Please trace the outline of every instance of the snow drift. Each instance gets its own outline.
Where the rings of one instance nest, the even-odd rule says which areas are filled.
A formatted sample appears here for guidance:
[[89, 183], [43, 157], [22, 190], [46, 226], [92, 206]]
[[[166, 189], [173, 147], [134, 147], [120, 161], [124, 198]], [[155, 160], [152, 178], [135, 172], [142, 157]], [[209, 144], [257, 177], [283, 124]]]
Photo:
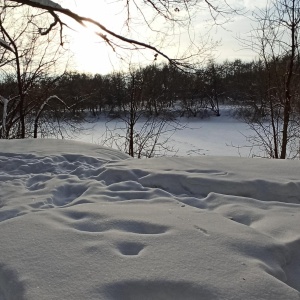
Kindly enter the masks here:
[[20, 140], [16, 141], [0, 141], [0, 300], [123, 299], [165, 299], [274, 299], [300, 299], [300, 162], [221, 157], [163, 158], [143, 160], [135, 160], [117, 151], [95, 145], [68, 141], [46, 140]]

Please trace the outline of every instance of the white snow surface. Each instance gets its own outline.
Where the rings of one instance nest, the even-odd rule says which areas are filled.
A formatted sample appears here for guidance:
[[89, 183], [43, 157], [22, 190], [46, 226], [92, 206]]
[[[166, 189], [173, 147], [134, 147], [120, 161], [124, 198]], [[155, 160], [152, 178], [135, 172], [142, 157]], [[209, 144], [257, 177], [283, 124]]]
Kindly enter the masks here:
[[61, 140], [1, 140], [0, 148], [0, 300], [39, 300], [126, 299], [150, 300], [223, 299], [245, 300], [256, 299], [289, 300], [300, 299], [300, 162], [256, 158], [218, 157], [204, 156], [180, 158], [163, 157], [144, 160], [131, 159], [118, 151], [91, 144]]
[[[258, 156], [262, 157], [266, 155], [265, 151], [258, 146], [257, 143], [251, 143], [248, 139], [256, 133], [251, 130], [247, 124], [233, 117], [236, 108], [235, 106], [220, 106], [221, 116], [213, 116], [205, 118], [178, 118], [176, 121], [183, 126], [182, 129], [172, 132], [172, 126], [168, 126], [164, 129], [171, 130], [160, 136], [159, 141], [169, 140], [165, 146], [175, 151], [158, 151], [157, 155], [178, 156], [197, 156], [201, 155], [218, 156], [236, 156], [247, 157]], [[106, 136], [106, 126], [116, 137], [116, 132], [123, 137], [126, 133], [127, 129], [123, 121], [109, 120], [101, 115], [98, 119], [94, 118], [88, 122], [81, 124], [84, 129], [81, 133], [80, 130], [73, 139], [84, 142], [102, 144]], [[136, 124], [137, 133], [145, 122], [141, 117]], [[117, 149], [116, 145], [107, 143], [109, 146]], [[119, 139], [117, 139], [118, 144], [122, 144]]]

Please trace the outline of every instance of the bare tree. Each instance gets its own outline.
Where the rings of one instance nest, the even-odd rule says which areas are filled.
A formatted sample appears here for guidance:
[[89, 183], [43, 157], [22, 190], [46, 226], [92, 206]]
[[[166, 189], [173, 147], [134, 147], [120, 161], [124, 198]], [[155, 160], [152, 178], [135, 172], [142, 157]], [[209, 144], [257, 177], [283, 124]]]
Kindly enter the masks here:
[[[24, 7], [19, 5], [11, 7], [4, 1], [0, 13], [0, 31], [3, 48], [0, 49], [1, 59], [1, 81], [4, 88], [1, 92], [3, 99], [8, 99], [3, 104], [3, 112], [5, 111], [5, 120], [3, 113], [2, 125], [2, 138], [24, 138], [32, 135], [32, 120], [35, 112], [40, 112], [40, 107], [48, 96], [50, 86], [55, 83], [58, 77], [58, 72], [65, 72], [62, 64], [60, 58], [65, 60], [64, 51], [57, 43], [55, 29], [45, 35], [41, 35], [39, 29], [47, 24], [47, 14], [30, 7]], [[6, 80], [10, 81], [11, 89], [5, 89]], [[60, 62], [60, 71], [57, 67]], [[47, 84], [40, 83], [47, 81]], [[49, 77], [51, 72], [52, 78]]]
[[[192, 19], [196, 12], [202, 11], [206, 9], [215, 23], [222, 23], [226, 21], [230, 13], [238, 11], [230, 6], [226, 0], [175, 0], [171, 1], [159, 0], [155, 1], [149, 0], [144, 1], [126, 1], [125, 4], [120, 2], [120, 6], [124, 7], [126, 12], [126, 18], [125, 22], [129, 29], [133, 29], [132, 18], [137, 15], [142, 19], [145, 25], [153, 31], [161, 32], [162, 28], [161, 23], [159, 23], [159, 28], [153, 28], [155, 21], [159, 19], [163, 21], [165, 27], [168, 24], [176, 24], [190, 26]], [[149, 43], [129, 38], [124, 35], [121, 35], [111, 30], [98, 21], [85, 16], [80, 15], [69, 9], [60, 5], [58, 1], [44, 0], [4, 0], [7, 6], [22, 5], [38, 8], [42, 11], [48, 13], [51, 17], [53, 21], [48, 23], [47, 27], [43, 27], [39, 28], [40, 34], [45, 35], [58, 25], [60, 26], [61, 38], [62, 36], [63, 28], [68, 26], [65, 16], [84, 26], [87, 24], [92, 24], [99, 30], [96, 34], [110, 46], [115, 52], [117, 48], [142, 49], [148, 49], [153, 50], [155, 54], [154, 58], [160, 55], [172, 64], [184, 69], [191, 66], [189, 61], [193, 55], [198, 55], [202, 52], [202, 48], [197, 47], [193, 39], [190, 46], [195, 47], [196, 52], [187, 54], [183, 57], [179, 58], [173, 58], [158, 48]], [[60, 43], [63, 44], [63, 38]], [[147, 11], [149, 15], [144, 12]]]
[[152, 94], [147, 90], [147, 86], [149, 78], [147, 70], [151, 73], [151, 68], [137, 69], [132, 69], [126, 74], [122, 74], [125, 89], [124, 92], [120, 111], [110, 120], [118, 125], [114, 128], [109, 128], [110, 122], [108, 123], [106, 132], [102, 142], [107, 146], [116, 147], [133, 157], [141, 158], [144, 157], [151, 157], [164, 154], [164, 153], [174, 151], [168, 145], [168, 141], [175, 131], [182, 129], [184, 126], [177, 123], [169, 112], [165, 110], [160, 110], [160, 114], [151, 114], [147, 108], [149, 102], [151, 102]]
[[[9, 25], [4, 22], [0, 24], [2, 33], [0, 45], [3, 50], [2, 58], [6, 58], [6, 64], [12, 64], [16, 70], [18, 97], [14, 95], [4, 95], [2, 102], [6, 110], [10, 109], [11, 113], [6, 113], [5, 126], [5, 134], [14, 137], [25, 138], [28, 134], [26, 119], [33, 110], [29, 102], [28, 94], [32, 88], [37, 77], [41, 76], [50, 62], [42, 59], [35, 69], [25, 67], [33, 65], [28, 60], [32, 62], [37, 57], [45, 58], [47, 52], [36, 54], [40, 40], [46, 39], [58, 29], [60, 37], [59, 45], [64, 46], [64, 28], [68, 27], [74, 21], [83, 26], [91, 23], [97, 30], [96, 34], [115, 51], [120, 48], [132, 50], [147, 49], [153, 51], [153, 60], [160, 56], [167, 60], [170, 65], [183, 70], [194, 67], [192, 60], [195, 56], [198, 61], [200, 55], [207, 51], [206, 45], [199, 47], [192, 38], [189, 48], [196, 51], [190, 51], [179, 57], [172, 57], [159, 47], [151, 43], [130, 37], [130, 35], [123, 35], [113, 31], [97, 20], [76, 13], [67, 7], [60, 6], [59, 1], [43, 0], [0, 0], [0, 8], [3, 14], [9, 10], [12, 14], [20, 9], [26, 10], [35, 9], [35, 13], [29, 13], [14, 14], [22, 17], [28, 27], [24, 27], [23, 31], [12, 35], [9, 29]], [[225, 22], [229, 14], [236, 11], [224, 0], [141, 0], [120, 2], [120, 6], [124, 7], [126, 12], [125, 22], [129, 33], [135, 25], [132, 21], [137, 15], [142, 20], [146, 27], [152, 31], [161, 33], [163, 20], [165, 26], [186, 26], [190, 29], [195, 14], [205, 8], [215, 24]], [[37, 135], [37, 121], [41, 119], [40, 113], [44, 111], [44, 102], [48, 103], [50, 95], [46, 95], [45, 99], [40, 99], [39, 105], [33, 107], [36, 113], [32, 123], [34, 128], [33, 135]], [[22, 47], [22, 42], [30, 40], [20, 38], [30, 28], [33, 34], [28, 47]], [[138, 116], [131, 113], [130, 123]], [[128, 135], [133, 136], [130, 130]], [[132, 144], [130, 148], [132, 153]]]
[[262, 146], [269, 157], [284, 159], [288, 157], [293, 157], [298, 155], [300, 149], [299, 144], [300, 140], [299, 113], [298, 109], [299, 105], [299, 69], [300, 65], [299, 48], [300, 14], [300, 2], [297, 0], [273, 0], [267, 8], [255, 15], [258, 26], [251, 38], [253, 42], [250, 46], [258, 51], [260, 58], [264, 64], [264, 94], [261, 107], [261, 117], [257, 119], [246, 119], [250, 126], [256, 132], [256, 136], [249, 137], [254, 142]]

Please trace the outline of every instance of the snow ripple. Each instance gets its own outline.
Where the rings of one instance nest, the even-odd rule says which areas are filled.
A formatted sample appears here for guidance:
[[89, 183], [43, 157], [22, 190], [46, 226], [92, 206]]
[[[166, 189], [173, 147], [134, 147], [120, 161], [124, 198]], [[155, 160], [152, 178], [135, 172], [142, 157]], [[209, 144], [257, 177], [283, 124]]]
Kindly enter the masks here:
[[[0, 300], [19, 299], [45, 300], [60, 299], [176, 299], [286, 299], [295, 300], [300, 298], [300, 232], [300, 197], [299, 163], [281, 162], [263, 160], [208, 158], [171, 158], [140, 160], [132, 160], [108, 148], [97, 150], [97, 155], [92, 155], [93, 148], [86, 154], [62, 151], [56, 154], [41, 147], [35, 153], [33, 145], [29, 153], [13, 153], [6, 150], [0, 153], [0, 216], [1, 240], [0, 275]], [[63, 147], [72, 148], [72, 143], [65, 143]], [[16, 145], [21, 148], [19, 140]]]

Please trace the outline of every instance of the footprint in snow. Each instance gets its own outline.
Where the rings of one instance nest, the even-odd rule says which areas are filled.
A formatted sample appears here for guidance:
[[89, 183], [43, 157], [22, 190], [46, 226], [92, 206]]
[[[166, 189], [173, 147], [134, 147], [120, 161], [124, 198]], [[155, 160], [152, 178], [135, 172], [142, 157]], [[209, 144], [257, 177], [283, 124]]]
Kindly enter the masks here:
[[74, 228], [79, 231], [92, 232], [106, 232], [111, 230], [115, 230], [124, 232], [128, 233], [146, 235], [155, 235], [167, 233], [168, 227], [161, 225], [144, 222], [140, 221], [126, 220], [116, 220], [104, 221], [98, 220], [84, 219], [76, 222], [73, 225]]
[[136, 256], [140, 254], [140, 253], [145, 247], [146, 246], [141, 243], [133, 242], [121, 242], [117, 244], [117, 249], [120, 254], [126, 256]]
[[[113, 235], [114, 250], [118, 255], [125, 256], [138, 256], [145, 249], [146, 245], [136, 239], [140, 237], [163, 235], [169, 231], [169, 227], [163, 225], [134, 220], [111, 219], [105, 215], [93, 214], [70, 210], [63, 212], [63, 216], [74, 230], [84, 233], [114, 233], [106, 236], [109, 241]], [[97, 242], [87, 249], [87, 251], [96, 251], [102, 247], [104, 242], [107, 246], [106, 238], [101, 238], [101, 241]]]

